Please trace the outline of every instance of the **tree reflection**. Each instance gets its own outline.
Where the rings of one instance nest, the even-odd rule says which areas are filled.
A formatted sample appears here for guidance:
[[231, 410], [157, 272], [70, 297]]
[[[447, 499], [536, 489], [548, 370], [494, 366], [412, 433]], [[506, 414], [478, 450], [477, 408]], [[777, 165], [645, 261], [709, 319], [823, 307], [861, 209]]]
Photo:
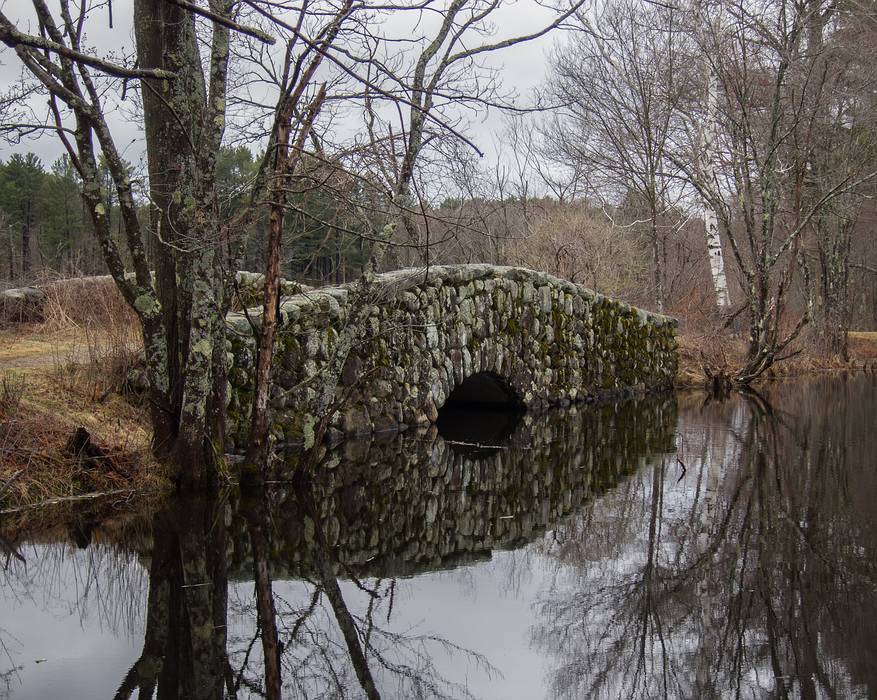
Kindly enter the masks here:
[[[873, 678], [866, 649], [856, 650], [849, 640], [864, 612], [871, 620], [877, 607], [874, 527], [869, 509], [850, 492], [851, 483], [875, 495], [875, 477], [864, 470], [870, 459], [863, 452], [850, 457], [847, 430], [867, 419], [861, 415], [837, 416], [826, 413], [824, 404], [787, 391], [784, 395], [795, 416], [755, 395], [704, 408], [700, 427], [686, 432], [689, 443], [679, 457], [689, 466], [682, 482], [664, 459], [586, 509], [558, 533], [557, 543], [546, 544], [546, 554], [556, 563], [553, 584], [536, 606], [541, 618], [532, 630], [533, 642], [551, 653], [558, 662], [552, 677], [552, 695], [559, 697], [803, 697], [864, 697]], [[858, 401], [848, 396], [836, 404], [853, 413]]]
[[249, 532], [253, 563], [254, 591], [257, 613], [256, 624], [261, 640], [264, 665], [264, 678], [265, 696], [270, 700], [278, 700], [281, 696], [282, 681], [280, 666], [280, 647], [277, 630], [276, 610], [269, 567], [270, 545], [268, 534], [267, 496], [262, 485], [243, 494], [240, 509], [246, 519]]
[[[229, 691], [263, 694], [261, 679], [265, 678], [265, 695], [271, 697], [272, 662], [276, 662], [280, 697], [354, 697], [381, 698], [379, 687], [393, 687], [395, 697], [470, 697], [464, 686], [444, 680], [431, 660], [436, 648], [475, 660], [485, 672], [493, 671], [484, 658], [437, 637], [394, 632], [384, 627], [391, 621], [396, 585], [396, 579], [360, 579], [336, 557], [337, 550], [327, 536], [324, 503], [316, 501], [312, 483], [301, 481], [291, 494], [249, 493], [241, 509], [250, 532], [251, 555], [255, 571], [255, 635], [229, 639], [233, 682]], [[291, 507], [307, 532], [306, 575], [294, 590], [300, 595], [289, 598], [289, 582], [284, 582], [283, 595], [271, 583], [269, 552], [276, 552], [283, 544], [270, 538], [277, 535], [277, 520], [265, 515], [277, 511], [277, 499], [282, 498], [288, 525]], [[352, 589], [368, 601], [363, 610], [352, 609], [342, 588]], [[273, 625], [276, 642], [265, 645], [265, 615], [274, 610]], [[235, 614], [251, 621], [254, 613], [246, 601]], [[254, 653], [255, 636], [262, 638], [262, 656]]]
[[185, 698], [202, 699], [223, 698], [227, 667], [225, 654], [227, 593], [225, 501], [192, 497], [169, 505], [156, 512], [153, 521], [153, 544], [149, 569], [149, 586], [143, 649], [141, 655], [123, 679], [115, 695], [116, 699], [131, 698], [136, 690], [139, 698]]

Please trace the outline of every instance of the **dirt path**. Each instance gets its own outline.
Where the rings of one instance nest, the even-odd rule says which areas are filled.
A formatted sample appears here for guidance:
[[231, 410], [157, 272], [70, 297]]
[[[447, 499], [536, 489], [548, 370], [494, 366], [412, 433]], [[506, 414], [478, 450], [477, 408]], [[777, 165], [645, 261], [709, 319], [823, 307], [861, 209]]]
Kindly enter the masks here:
[[88, 358], [88, 351], [84, 340], [68, 334], [55, 334], [15, 333], [10, 330], [0, 331], [0, 372], [46, 368], [56, 365], [85, 362]]

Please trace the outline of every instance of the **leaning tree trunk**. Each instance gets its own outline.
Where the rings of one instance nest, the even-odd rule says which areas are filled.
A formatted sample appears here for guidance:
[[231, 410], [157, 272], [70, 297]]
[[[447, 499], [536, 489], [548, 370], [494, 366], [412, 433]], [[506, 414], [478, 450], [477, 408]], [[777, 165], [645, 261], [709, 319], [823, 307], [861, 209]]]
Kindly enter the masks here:
[[257, 624], [262, 645], [264, 673], [265, 697], [269, 700], [279, 700], [282, 696], [281, 651], [277, 627], [277, 617], [269, 565], [270, 552], [269, 527], [267, 515], [269, 505], [265, 489], [259, 489], [244, 498], [241, 507], [247, 521], [253, 562], [254, 588], [257, 610]]
[[270, 447], [269, 414], [269, 399], [274, 349], [274, 339], [277, 327], [280, 291], [280, 260], [284, 219], [289, 181], [301, 160], [306, 139], [311, 135], [314, 122], [326, 97], [326, 83], [322, 85], [313, 100], [298, 121], [296, 141], [290, 145], [293, 129], [293, 119], [298, 115], [300, 102], [320, 66], [326, 51], [334, 41], [352, 5], [352, 0], [348, 0], [336, 13], [321, 42], [320, 47], [305, 69], [294, 82], [288, 83], [293, 57], [288, 53], [284, 73], [284, 89], [277, 106], [268, 157], [273, 161], [271, 185], [269, 189], [270, 213], [262, 314], [257, 339], [257, 362], [248, 450], [241, 474], [241, 484], [247, 486], [261, 483], [263, 471], [267, 470]]

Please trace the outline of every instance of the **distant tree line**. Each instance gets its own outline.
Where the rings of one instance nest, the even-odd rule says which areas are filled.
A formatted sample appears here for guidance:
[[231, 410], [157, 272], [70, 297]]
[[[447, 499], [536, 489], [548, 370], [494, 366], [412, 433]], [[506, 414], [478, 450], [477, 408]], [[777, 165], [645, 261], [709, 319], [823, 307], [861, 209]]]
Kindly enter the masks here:
[[8, 282], [28, 280], [44, 269], [66, 273], [83, 272], [92, 273], [104, 267], [96, 256], [94, 239], [87, 235], [79, 178], [66, 156], [59, 157], [47, 170], [37, 155], [12, 154], [5, 162], [0, 162], [0, 235], [2, 242], [4, 263], [0, 278]]
[[[0, 283], [6, 286], [30, 283], [44, 277], [108, 274], [92, 230], [90, 218], [83, 205], [81, 180], [67, 155], [61, 156], [47, 168], [34, 153], [15, 153], [0, 163], [0, 240], [2, 245]], [[358, 233], [362, 228], [350, 215], [351, 204], [343, 197], [346, 187], [351, 198], [358, 196], [354, 184], [333, 167], [330, 182], [309, 188], [294, 197], [284, 227], [286, 257], [282, 270], [283, 276], [311, 284], [342, 283], [352, 280], [361, 272], [366, 247]], [[222, 147], [217, 158], [217, 184], [223, 216], [231, 217], [245, 205], [243, 193], [255, 174], [259, 160], [245, 147]], [[264, 267], [265, 216], [253, 221], [254, 235], [248, 240], [241, 259], [242, 269], [259, 271]], [[117, 240], [121, 234], [118, 204], [106, 173], [104, 205], [111, 228]], [[144, 198], [137, 208], [146, 213], [147, 202]]]

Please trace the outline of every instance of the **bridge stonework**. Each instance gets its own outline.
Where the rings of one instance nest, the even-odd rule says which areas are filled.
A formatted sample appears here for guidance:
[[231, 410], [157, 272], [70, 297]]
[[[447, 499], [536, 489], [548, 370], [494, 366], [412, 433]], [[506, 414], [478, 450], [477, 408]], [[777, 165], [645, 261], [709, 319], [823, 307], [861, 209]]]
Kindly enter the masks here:
[[[379, 275], [369, 290], [370, 313], [364, 342], [349, 354], [336, 395], [339, 407], [330, 420], [334, 436], [371, 433], [433, 422], [453, 390], [469, 377], [483, 372], [503, 380], [527, 409], [535, 412], [552, 405], [616, 397], [670, 388], [677, 366], [674, 319], [635, 308], [570, 282], [527, 269], [486, 265], [457, 265], [401, 270]], [[312, 443], [315, 419], [305, 408], [313, 405], [322, 370], [327, 366], [354, 295], [352, 285], [315, 290], [283, 298], [276, 344], [271, 399], [273, 436], [282, 443]], [[228, 405], [230, 449], [241, 449], [246, 442], [255, 362], [255, 344], [249, 320], [240, 312], [228, 315], [229, 351], [233, 355]]]

